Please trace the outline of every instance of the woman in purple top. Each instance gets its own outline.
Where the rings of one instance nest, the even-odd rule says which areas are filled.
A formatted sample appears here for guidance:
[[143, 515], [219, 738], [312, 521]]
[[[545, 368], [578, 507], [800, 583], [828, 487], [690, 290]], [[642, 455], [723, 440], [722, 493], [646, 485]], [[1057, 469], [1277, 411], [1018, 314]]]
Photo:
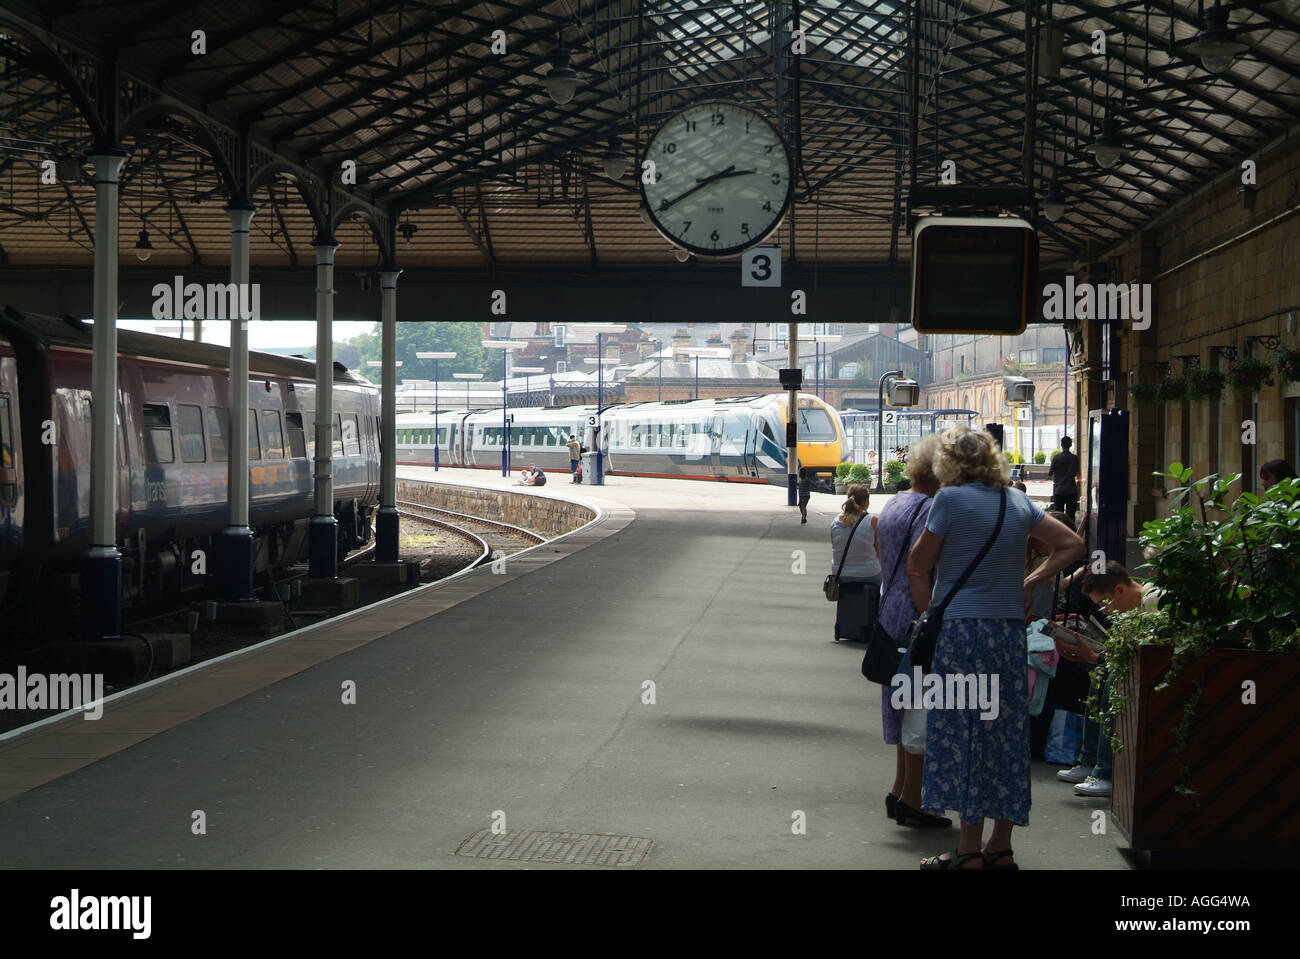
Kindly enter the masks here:
[[[911, 491], [896, 494], [874, 520], [883, 581], [878, 619], [882, 627], [894, 638], [904, 640], [918, 611], [915, 606], [906, 571], [906, 555], [924, 528], [934, 494], [940, 485], [933, 472], [933, 460], [938, 440], [933, 434], [911, 445], [907, 459]], [[900, 824], [945, 828], [952, 827], [951, 819], [922, 812], [923, 754], [908, 752], [901, 743], [902, 711], [891, 704], [893, 686], [881, 685], [882, 721], [885, 744], [896, 744], [896, 774], [892, 790], [886, 797], [886, 813]]]

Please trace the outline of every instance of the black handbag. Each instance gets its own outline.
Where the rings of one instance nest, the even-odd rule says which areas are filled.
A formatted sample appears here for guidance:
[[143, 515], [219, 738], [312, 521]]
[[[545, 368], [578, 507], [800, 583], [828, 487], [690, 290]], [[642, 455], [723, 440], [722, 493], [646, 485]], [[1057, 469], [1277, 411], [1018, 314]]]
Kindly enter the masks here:
[[825, 578], [823, 585], [823, 590], [827, 600], [833, 602], [837, 602], [840, 595], [840, 589], [839, 576], [847, 559], [852, 539], [858, 527], [868, 514], [864, 511], [852, 528], [837, 570]]
[[996, 540], [1002, 527], [1006, 509], [1006, 497], [1005, 488], [1000, 488], [1000, 504], [998, 518], [991, 536], [940, 604], [932, 603], [913, 623], [909, 632], [908, 645], [912, 666], [919, 666], [923, 673], [930, 673], [933, 663], [933, 657], [945, 610], [955, 595], [965, 584], [974, 570], [982, 561]]
[[[890, 682], [907, 647], [888, 633], [877, 617], [867, 641], [867, 647], [861, 667], [862, 676], [873, 682], [884, 685]], [[913, 528], [925, 501], [921, 500], [916, 506], [901, 548], [889, 577], [881, 591], [882, 600], [895, 579], [904, 557], [911, 547]]]

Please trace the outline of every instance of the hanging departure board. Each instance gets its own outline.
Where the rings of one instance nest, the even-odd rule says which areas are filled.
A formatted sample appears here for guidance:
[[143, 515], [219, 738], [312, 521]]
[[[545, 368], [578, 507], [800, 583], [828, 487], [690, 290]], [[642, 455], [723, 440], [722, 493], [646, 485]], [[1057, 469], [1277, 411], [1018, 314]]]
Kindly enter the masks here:
[[959, 333], [1020, 335], [1034, 312], [1030, 288], [1037, 275], [1037, 236], [1030, 223], [1015, 217], [966, 218], [958, 217], [927, 217], [920, 220], [913, 232], [912, 288], [911, 308], [912, 324], [919, 333]]

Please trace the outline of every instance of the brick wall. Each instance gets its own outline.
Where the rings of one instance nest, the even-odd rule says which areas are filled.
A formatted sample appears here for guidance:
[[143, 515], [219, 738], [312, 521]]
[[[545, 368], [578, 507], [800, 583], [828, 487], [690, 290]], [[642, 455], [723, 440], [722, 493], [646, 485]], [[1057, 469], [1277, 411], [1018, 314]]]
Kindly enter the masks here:
[[498, 490], [397, 479], [397, 498], [518, 526], [551, 538], [574, 530], [595, 519], [595, 512], [585, 506], [556, 499], [504, 490]]

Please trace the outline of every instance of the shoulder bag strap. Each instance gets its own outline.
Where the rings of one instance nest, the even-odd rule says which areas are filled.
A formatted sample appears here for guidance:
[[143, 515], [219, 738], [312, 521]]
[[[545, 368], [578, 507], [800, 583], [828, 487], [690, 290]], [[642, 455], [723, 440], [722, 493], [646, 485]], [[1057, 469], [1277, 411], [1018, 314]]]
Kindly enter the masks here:
[[843, 555], [835, 574], [835, 578], [837, 583], [848, 554], [852, 539], [858, 527], [867, 516], [865, 509], [862, 515], [852, 528], [848, 539], [846, 542]]
[[901, 565], [902, 559], [907, 553], [912, 539], [912, 533], [921, 508], [926, 500], [922, 499], [917, 505], [914, 511], [898, 555], [889, 577], [881, 591], [882, 596], [888, 591]]
[[1006, 509], [1006, 492], [1005, 487], [1000, 487], [1000, 504], [998, 518], [992, 534], [981, 550], [966, 569], [937, 609], [938, 614], [941, 615], [954, 596], [965, 584], [975, 569], [982, 561], [989, 551], [999, 535], [1002, 527]]

